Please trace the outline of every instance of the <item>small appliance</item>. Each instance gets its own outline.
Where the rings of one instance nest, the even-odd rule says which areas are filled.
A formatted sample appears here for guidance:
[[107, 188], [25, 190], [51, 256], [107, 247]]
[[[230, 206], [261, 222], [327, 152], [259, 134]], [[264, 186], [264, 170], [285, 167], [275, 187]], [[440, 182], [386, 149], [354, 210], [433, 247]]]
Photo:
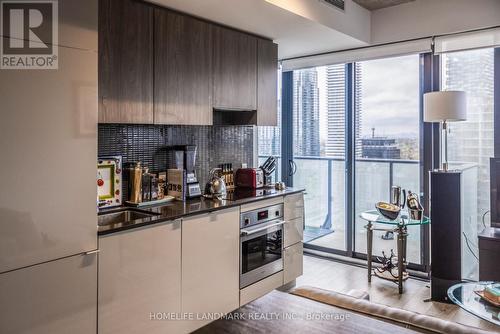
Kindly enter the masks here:
[[193, 198], [201, 196], [201, 191], [199, 183], [197, 179], [195, 168], [197, 148], [196, 145], [178, 145], [170, 147], [170, 151], [173, 157], [171, 155], [170, 168], [180, 169], [184, 169], [186, 173], [186, 198]]
[[284, 222], [283, 213], [283, 204], [266, 207], [241, 213], [240, 218], [240, 289], [250, 285], [269, 276], [279, 272], [283, 270], [283, 226]]
[[264, 186], [264, 172], [259, 168], [241, 168], [236, 171], [235, 179], [235, 183], [237, 187], [250, 188], [257, 189], [255, 188], [260, 188]]
[[99, 157], [97, 165], [97, 199], [98, 207], [101, 208], [117, 206], [121, 206], [121, 199], [122, 195], [121, 191], [122, 185], [122, 156], [113, 156], [111, 157]]
[[226, 196], [227, 191], [226, 190], [226, 183], [223, 177], [223, 170], [220, 168], [213, 168], [210, 172], [210, 176], [208, 181], [205, 187], [205, 191], [204, 196], [208, 198], [220, 198]]

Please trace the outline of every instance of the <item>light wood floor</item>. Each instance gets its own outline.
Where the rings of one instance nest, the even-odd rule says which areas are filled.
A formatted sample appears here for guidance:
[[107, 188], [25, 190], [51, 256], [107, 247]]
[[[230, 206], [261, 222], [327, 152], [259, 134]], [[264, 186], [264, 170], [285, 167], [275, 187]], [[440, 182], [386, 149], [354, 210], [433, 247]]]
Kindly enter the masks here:
[[372, 277], [371, 285], [367, 281], [367, 272], [366, 268], [362, 268], [337, 262], [330, 260], [306, 255], [304, 258], [304, 274], [297, 279], [297, 286], [308, 285], [345, 293], [352, 289], [364, 290], [370, 294], [370, 300], [374, 302], [433, 316], [460, 323], [481, 328], [487, 330], [500, 333], [500, 327], [497, 326], [472, 315], [455, 305], [435, 302], [422, 302], [430, 296], [429, 282], [409, 278], [405, 283], [405, 292], [401, 295], [398, 294], [397, 284]]

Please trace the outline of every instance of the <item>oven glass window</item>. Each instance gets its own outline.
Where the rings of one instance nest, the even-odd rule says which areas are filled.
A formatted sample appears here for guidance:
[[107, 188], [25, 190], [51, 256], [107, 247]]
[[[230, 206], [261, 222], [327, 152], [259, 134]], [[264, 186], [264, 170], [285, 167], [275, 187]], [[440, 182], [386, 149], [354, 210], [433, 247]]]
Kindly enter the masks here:
[[281, 229], [268, 233], [242, 242], [241, 246], [242, 248], [242, 255], [241, 259], [242, 263], [242, 274], [244, 274], [274, 261], [281, 259], [282, 255], [282, 231]]

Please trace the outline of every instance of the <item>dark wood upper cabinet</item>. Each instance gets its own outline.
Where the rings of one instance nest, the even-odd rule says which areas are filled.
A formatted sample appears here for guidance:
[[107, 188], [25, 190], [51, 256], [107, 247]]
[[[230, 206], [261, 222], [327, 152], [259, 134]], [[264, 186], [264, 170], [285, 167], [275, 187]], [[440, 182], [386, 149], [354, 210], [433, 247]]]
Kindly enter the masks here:
[[153, 8], [144, 4], [131, 0], [99, 0], [99, 123], [136, 123], [149, 124], [153, 123]]
[[257, 79], [257, 125], [266, 126], [277, 126], [277, 97], [278, 83], [277, 79], [278, 61], [278, 45], [268, 40], [258, 39], [258, 51], [257, 60], [258, 64]]
[[213, 80], [214, 88], [214, 101], [213, 105], [214, 109], [257, 110], [257, 37], [219, 26], [214, 26], [213, 30], [214, 34], [214, 76]]
[[[213, 109], [227, 112], [217, 114], [222, 121], [237, 124], [277, 125], [277, 45], [271, 41], [211, 23], [188, 15], [157, 7], [134, 0], [99, 0], [99, 123], [210, 125], [215, 123]], [[227, 111], [240, 111], [238, 115]]]
[[162, 124], [211, 125], [213, 113], [212, 108], [212, 25], [204, 21], [178, 13], [162, 9], [155, 9], [155, 17], [154, 84], [154, 123]]

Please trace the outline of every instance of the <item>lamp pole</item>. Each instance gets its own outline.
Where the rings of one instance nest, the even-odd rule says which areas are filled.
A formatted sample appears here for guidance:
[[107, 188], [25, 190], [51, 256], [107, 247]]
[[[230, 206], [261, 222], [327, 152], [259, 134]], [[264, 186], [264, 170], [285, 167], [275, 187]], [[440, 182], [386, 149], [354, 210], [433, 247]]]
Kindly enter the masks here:
[[442, 132], [444, 132], [443, 140], [444, 144], [443, 152], [444, 150], [444, 156], [442, 164], [442, 170], [446, 172], [447, 170], [448, 172], [448, 137], [447, 139], [448, 133], [448, 125], [446, 119], [444, 119], [442, 125]]

